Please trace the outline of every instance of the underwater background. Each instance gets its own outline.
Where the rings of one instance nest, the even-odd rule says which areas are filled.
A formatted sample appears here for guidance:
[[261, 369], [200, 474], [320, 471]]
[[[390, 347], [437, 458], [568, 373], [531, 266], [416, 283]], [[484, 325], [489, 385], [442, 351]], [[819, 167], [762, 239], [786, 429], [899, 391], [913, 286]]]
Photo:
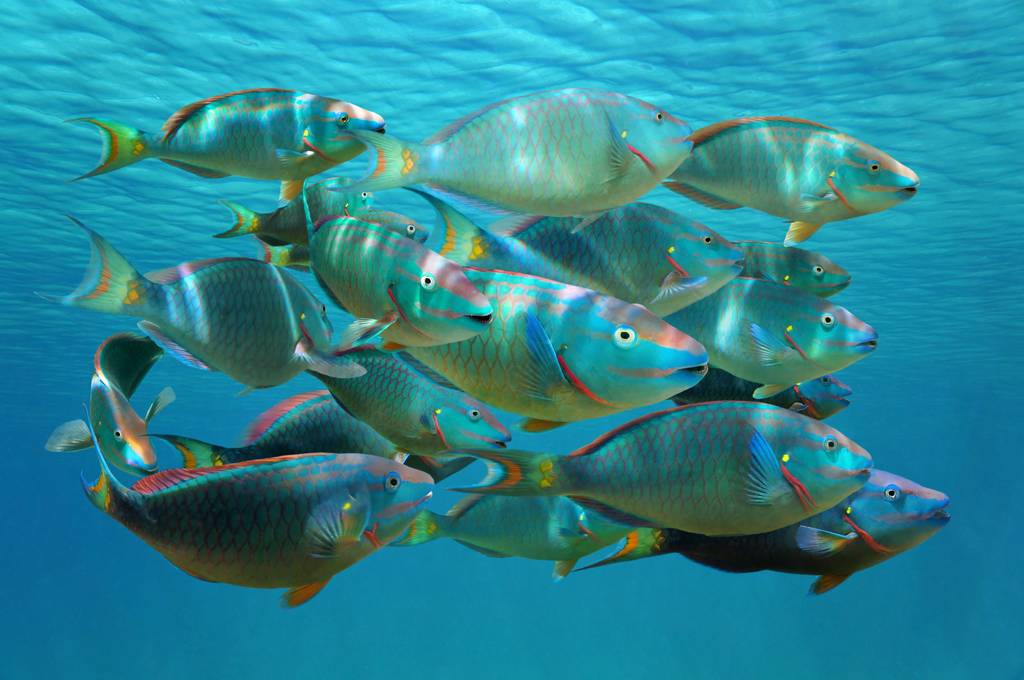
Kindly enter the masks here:
[[[1024, 289], [1021, 275], [1024, 144], [1024, 5], [1020, 2], [597, 2], [372, 2], [135, 3], [54, 1], [4, 3], [0, 16], [0, 183], [3, 187], [0, 305], [5, 443], [0, 677], [435, 677], [865, 677], [1024, 678], [1024, 583], [1019, 575], [1024, 552], [1014, 512], [1023, 492], [1020, 443]], [[851, 407], [828, 421], [871, 451], [878, 466], [949, 494], [953, 520], [931, 540], [817, 598], [805, 595], [813, 577], [767, 573], [733, 576], [670, 555], [551, 580], [551, 563], [485, 557], [448, 541], [381, 553], [338, 576], [314, 602], [290, 612], [278, 607], [278, 592], [209, 584], [189, 577], [84, 500], [78, 475], [96, 476], [95, 454], [47, 454], [42, 445], [55, 424], [83, 415], [96, 344], [135, 322], [41, 301], [33, 291], [63, 294], [77, 285], [88, 259], [88, 242], [62, 215], [71, 212], [110, 240], [142, 271], [219, 255], [258, 255], [251, 239], [213, 240], [231, 222], [221, 197], [264, 211], [276, 206], [277, 184], [237, 179], [208, 181], [152, 161], [77, 184], [66, 181], [94, 167], [100, 148], [94, 129], [62, 124], [66, 118], [96, 114], [155, 131], [171, 112], [195, 99], [239, 88], [288, 87], [352, 101], [386, 116], [389, 134], [417, 140], [491, 101], [544, 89], [578, 85], [619, 91], [653, 102], [697, 127], [741, 115], [791, 115], [826, 123], [889, 152], [920, 174], [920, 195], [893, 210], [826, 226], [810, 245], [853, 273], [853, 284], [836, 299], [880, 331], [879, 351], [840, 374], [855, 389]], [[230, 444], [266, 406], [318, 385], [308, 378], [236, 398], [239, 384], [165, 359], [157, 364], [134, 401], [139, 409], [165, 384], [179, 395], [153, 428]], [[782, 239], [783, 221], [749, 210], [714, 212], [659, 188], [646, 198], [698, 219], [732, 239]], [[567, 452], [638, 413], [632, 412], [536, 435], [514, 434], [515, 447]], [[434, 223], [430, 207], [403, 191], [377, 193], [376, 204]], [[457, 495], [441, 491], [430, 507], [443, 513]], [[478, 463], [453, 480], [472, 483], [483, 475]], [[362, 159], [331, 174], [361, 175]], [[159, 449], [164, 465], [178, 463], [170, 447]]]

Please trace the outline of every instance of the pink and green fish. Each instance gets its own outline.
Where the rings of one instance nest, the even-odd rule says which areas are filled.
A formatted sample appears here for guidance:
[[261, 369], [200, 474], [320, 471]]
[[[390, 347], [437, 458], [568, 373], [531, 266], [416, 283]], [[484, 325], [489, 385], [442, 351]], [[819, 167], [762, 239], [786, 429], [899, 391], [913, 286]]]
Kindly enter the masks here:
[[363, 146], [349, 135], [350, 131], [384, 132], [385, 123], [380, 115], [348, 102], [284, 89], [264, 88], [237, 91], [200, 100], [177, 110], [164, 124], [160, 133], [153, 134], [116, 122], [95, 118], [77, 118], [70, 121], [91, 123], [101, 130], [103, 149], [100, 165], [78, 179], [111, 172], [151, 157], [202, 177], [215, 178], [233, 176], [282, 181], [280, 199], [289, 201], [298, 195], [305, 179], [350, 159], [362, 152]]
[[241, 445], [236, 447], [222, 446], [183, 436], [159, 434], [150, 435], [171, 443], [183, 457], [183, 468], [210, 467], [258, 459], [313, 452], [336, 452], [357, 451], [368, 455], [391, 458], [401, 455], [396, 446], [377, 433], [373, 428], [354, 417], [339, 406], [328, 391], [320, 390], [300, 394], [289, 398], [272, 407], [256, 419], [250, 426]]
[[823, 255], [797, 247], [767, 242], [743, 241], [735, 243], [744, 253], [744, 266], [739, 276], [767, 280], [800, 289], [820, 297], [829, 297], [845, 289], [850, 284], [852, 276], [846, 270]]
[[63, 298], [46, 298], [70, 305], [107, 313], [143, 318], [138, 325], [147, 336], [184, 364], [204, 370], [217, 370], [250, 387], [257, 388], [279, 385], [312, 366], [341, 378], [362, 375], [362, 369], [349, 360], [335, 355], [330, 345], [332, 328], [324, 305], [286, 271], [259, 261], [241, 258], [225, 258], [188, 262], [143, 276], [101, 236], [74, 220], [90, 237], [91, 263], [78, 289]]
[[917, 193], [919, 178], [913, 171], [882, 151], [834, 129], [811, 121], [786, 117], [749, 117], [719, 122], [692, 133], [693, 151], [672, 174], [666, 187], [708, 207], [725, 210], [749, 207], [780, 217], [791, 222], [785, 241], [786, 246], [809, 239], [824, 223], [848, 219], [882, 211], [912, 198]]
[[666, 320], [701, 341], [707, 348], [712, 365], [745, 380], [762, 385], [751, 394], [757, 399], [771, 397], [793, 386], [839, 370], [867, 356], [877, 347], [876, 331], [844, 308], [801, 290], [769, 281], [740, 277], [729, 282], [714, 294], [670, 316]]
[[775, 531], [748, 536], [712, 537], [670, 529], [638, 529], [629, 535], [615, 555], [591, 566], [598, 566], [666, 554], [676, 553], [707, 566], [729, 572], [744, 573], [769, 570], [787, 573], [818, 575], [809, 592], [819, 595], [832, 590], [851, 576], [920, 545], [948, 523], [950, 516], [946, 509], [950, 500], [946, 495], [896, 475], [876, 469], [865, 486], [832, 508], [800, 522]]
[[357, 190], [375, 191], [418, 184], [510, 211], [538, 215], [593, 217], [606, 210], [636, 200], [668, 176], [690, 153], [689, 125], [647, 102], [618, 93], [579, 89], [561, 89], [515, 97], [494, 103], [448, 126], [420, 144], [355, 130], [350, 133], [370, 149], [369, 174], [353, 186]]
[[[800, 383], [764, 399], [764, 402], [790, 409], [819, 420], [830, 417], [849, 406], [848, 397], [852, 395], [850, 387], [833, 375], [827, 374], [818, 378]], [[720, 369], [712, 368], [704, 379], [692, 389], [680, 393], [671, 399], [681, 405], [717, 401], [753, 401], [752, 394], [759, 385], [732, 375]]]
[[345, 345], [365, 342], [380, 336], [389, 347], [426, 346], [456, 342], [481, 334], [491, 321], [493, 309], [487, 299], [468, 279], [460, 266], [391, 228], [357, 217], [330, 218], [314, 225], [310, 240], [311, 265], [318, 282], [338, 305], [357, 318], [345, 333]]
[[129, 400], [157, 360], [163, 356], [163, 351], [147, 337], [131, 333], [116, 333], [102, 342], [94, 356], [94, 372], [91, 383], [88, 411], [90, 423], [80, 420], [72, 420], [57, 427], [46, 442], [47, 450], [57, 452], [79, 451], [92, 448], [94, 444], [92, 437], [93, 431], [100, 438], [99, 447], [107, 453], [110, 463], [119, 469], [138, 475], [146, 475], [157, 471], [157, 457], [147, 432], [151, 419], [176, 398], [171, 387], [164, 388], [153, 400], [144, 417], [138, 415]]
[[288, 588], [282, 603], [290, 607], [301, 605], [321, 591], [333, 576], [398, 538], [413, 520], [420, 506], [431, 497], [433, 484], [428, 475], [388, 459], [360, 454], [331, 454], [313, 453], [190, 470], [176, 469], [162, 471], [126, 487], [114, 478], [100, 454], [101, 474], [92, 485], [83, 480], [86, 495], [95, 506], [127, 528], [179, 568], [195, 578], [255, 588]]
[[448, 538], [489, 557], [517, 557], [555, 562], [553, 576], [557, 581], [570, 573], [579, 559], [615, 542], [629, 533], [631, 528], [605, 519], [599, 514], [591, 513], [570, 499], [561, 496], [519, 497], [488, 495], [468, 495], [442, 516], [425, 509], [419, 513], [403, 537], [391, 544], [395, 547], [413, 546], [440, 538]]
[[820, 422], [772, 405], [746, 402], [712, 402], [656, 412], [631, 421], [570, 454], [553, 455], [519, 451], [459, 451], [485, 459], [489, 473], [481, 485], [458, 490], [505, 495], [566, 496], [609, 520], [634, 526], [667, 527], [709, 535], [749, 534], [775, 530], [814, 515], [865, 485], [872, 464], [871, 455], [838, 431]]
[[547, 278], [584, 287], [631, 302], [642, 304], [659, 316], [668, 315], [712, 293], [738, 274], [742, 264], [742, 251], [705, 226], [653, 204], [636, 203], [612, 209], [599, 216], [583, 231], [574, 231], [574, 218], [544, 217], [514, 218], [513, 228], [501, 235], [494, 225], [484, 231], [446, 202], [413, 189], [433, 205], [445, 230], [441, 254], [463, 265], [518, 272]]
[[466, 275], [487, 295], [495, 311], [495, 319], [483, 333], [462, 342], [432, 347], [409, 348], [409, 353], [464, 391], [500, 409], [527, 416], [523, 429], [540, 432], [570, 422], [612, 414], [661, 401], [696, 384], [707, 372], [707, 355], [701, 344], [637, 304], [633, 304], [584, 288], [538, 277], [496, 270], [466, 268]]

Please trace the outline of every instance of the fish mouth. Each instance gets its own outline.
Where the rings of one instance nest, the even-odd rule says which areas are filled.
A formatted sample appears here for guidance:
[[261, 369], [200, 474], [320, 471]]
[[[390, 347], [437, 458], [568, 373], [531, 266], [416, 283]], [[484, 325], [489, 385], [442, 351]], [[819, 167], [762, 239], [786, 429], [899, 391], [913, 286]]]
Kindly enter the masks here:
[[473, 314], [465, 315], [465, 319], [466, 318], [475, 322], [483, 326], [489, 325], [493, 318], [493, 313], [488, 313], [486, 314]]
[[878, 342], [876, 337], [872, 339], [867, 340], [857, 344], [856, 347], [862, 351], [867, 352], [874, 351], [877, 347]]
[[926, 516], [926, 520], [934, 520], [944, 524], [950, 520], [951, 516], [947, 509], [950, 500], [947, 498], [934, 510], [930, 514]]
[[386, 126], [382, 124], [379, 128], [374, 129], [373, 131], [379, 134], [386, 134]]
[[706, 376], [709, 371], [709, 363], [705, 363], [697, 366], [682, 367], [675, 370], [676, 375], [680, 373], [702, 377]]

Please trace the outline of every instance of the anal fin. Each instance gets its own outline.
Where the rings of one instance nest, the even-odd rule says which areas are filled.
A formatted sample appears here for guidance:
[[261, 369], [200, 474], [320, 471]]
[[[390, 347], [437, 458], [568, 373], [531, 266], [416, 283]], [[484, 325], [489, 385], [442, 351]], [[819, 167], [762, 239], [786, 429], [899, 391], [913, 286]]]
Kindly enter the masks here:
[[326, 586], [330, 579], [325, 580], [291, 588], [282, 596], [282, 606], [286, 608], [293, 608], [301, 605], [307, 602], [314, 597]]
[[800, 243], [810, 238], [822, 225], [801, 221], [795, 221], [790, 224], [784, 242], [784, 246], [790, 246], [797, 243]]

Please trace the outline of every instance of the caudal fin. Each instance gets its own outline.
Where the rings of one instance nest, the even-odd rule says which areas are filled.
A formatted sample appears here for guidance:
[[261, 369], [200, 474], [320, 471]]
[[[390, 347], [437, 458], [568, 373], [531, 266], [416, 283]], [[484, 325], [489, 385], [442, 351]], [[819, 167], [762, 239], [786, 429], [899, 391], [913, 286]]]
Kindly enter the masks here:
[[232, 227], [225, 231], [214, 235], [215, 238], [228, 238], [252, 234], [258, 234], [262, 225], [273, 213], [268, 214], [258, 213], [233, 202], [221, 199], [220, 203], [230, 210], [234, 219], [234, 223]]
[[616, 544], [616, 552], [612, 555], [599, 561], [577, 570], [581, 571], [617, 563], [650, 557], [662, 554], [660, 547], [662, 529], [636, 528]]
[[168, 442], [178, 450], [182, 457], [182, 467], [188, 469], [220, 466], [232, 461], [226, 461], [224, 455], [227, 448], [199, 440], [177, 435], [153, 434], [149, 436], [162, 439]]
[[74, 181], [114, 171], [132, 164], [152, 155], [150, 149], [152, 141], [147, 133], [132, 127], [112, 121], [86, 117], [66, 120], [70, 123], [88, 123], [96, 126], [100, 132], [103, 145], [100, 164], [91, 171], [78, 177]]
[[111, 314], [142, 316], [157, 284], [150, 281], [140, 274], [108, 241], [73, 217], [69, 215], [69, 219], [83, 230], [90, 239], [91, 253], [90, 262], [80, 286], [68, 295], [61, 297], [41, 295], [44, 299], [56, 301], [69, 306], [75, 306]]
[[417, 514], [405, 533], [388, 546], [393, 547], [405, 547], [414, 546], [446, 536], [446, 529], [451, 522], [451, 518], [434, 513], [428, 510], [422, 510]]
[[520, 496], [566, 495], [572, 492], [559, 468], [564, 458], [554, 455], [521, 450], [461, 449], [444, 453], [454, 455], [470, 455], [483, 460], [487, 467], [487, 476], [479, 485], [454, 489], [455, 491]]
[[443, 244], [438, 253], [460, 264], [471, 264], [475, 260], [486, 259], [490, 248], [488, 247], [493, 238], [490, 234], [480, 228], [467, 217], [443, 200], [421, 190], [409, 188], [408, 190], [419, 195], [429, 202], [437, 214], [438, 221], [444, 229]]
[[96, 439], [90, 428], [90, 433], [96, 446], [97, 455], [100, 466], [100, 474], [96, 481], [92, 483], [87, 482], [83, 471], [81, 480], [86, 496], [94, 506], [104, 512], [109, 514], [116, 499], [124, 494], [125, 488], [112, 474]]
[[426, 181], [421, 169], [424, 158], [425, 145], [402, 141], [392, 136], [372, 132], [352, 130], [348, 133], [365, 144], [369, 156], [368, 163], [371, 172], [348, 187], [335, 189], [346, 193], [373, 192], [412, 185]]

